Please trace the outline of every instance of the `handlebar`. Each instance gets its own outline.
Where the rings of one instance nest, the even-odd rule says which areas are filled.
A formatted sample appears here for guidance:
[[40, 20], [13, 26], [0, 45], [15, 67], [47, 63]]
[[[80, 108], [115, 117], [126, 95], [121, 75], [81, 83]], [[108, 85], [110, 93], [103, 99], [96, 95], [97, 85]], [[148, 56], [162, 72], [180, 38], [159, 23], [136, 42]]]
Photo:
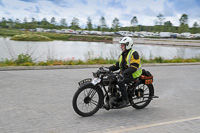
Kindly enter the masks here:
[[102, 76], [103, 77], [109, 75], [109, 74], [118, 75], [121, 73], [119, 72], [114, 72], [109, 70], [109, 68], [105, 67], [100, 67], [99, 70], [98, 70], [95, 72], [93, 72], [93, 76], [95, 77], [99, 77]]

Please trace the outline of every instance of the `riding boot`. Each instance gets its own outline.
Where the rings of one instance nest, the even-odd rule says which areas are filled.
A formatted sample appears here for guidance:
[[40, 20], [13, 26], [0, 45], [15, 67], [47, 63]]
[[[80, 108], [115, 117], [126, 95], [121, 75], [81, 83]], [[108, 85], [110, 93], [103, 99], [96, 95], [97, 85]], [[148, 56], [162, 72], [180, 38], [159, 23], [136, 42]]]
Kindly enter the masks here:
[[123, 81], [120, 81], [117, 83], [120, 89], [122, 96], [122, 101], [119, 106], [119, 107], [123, 107], [127, 106], [128, 102], [129, 104], [128, 96], [125, 85]]

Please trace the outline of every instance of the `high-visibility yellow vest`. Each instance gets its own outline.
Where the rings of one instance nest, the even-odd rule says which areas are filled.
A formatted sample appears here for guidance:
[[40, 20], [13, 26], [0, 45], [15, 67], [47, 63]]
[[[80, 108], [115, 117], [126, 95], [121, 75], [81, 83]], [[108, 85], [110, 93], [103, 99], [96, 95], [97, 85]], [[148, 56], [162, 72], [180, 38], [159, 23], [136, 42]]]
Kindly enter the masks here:
[[[132, 73], [132, 75], [134, 79], [138, 77], [142, 74], [142, 70], [141, 63], [140, 63], [138, 68], [136, 72]], [[126, 60], [128, 67], [130, 67], [130, 63], [131, 57], [133, 53], [135, 50], [131, 49], [128, 54], [126, 58]], [[121, 67], [122, 57], [122, 53], [119, 58], [119, 64], [121, 70], [122, 68]]]

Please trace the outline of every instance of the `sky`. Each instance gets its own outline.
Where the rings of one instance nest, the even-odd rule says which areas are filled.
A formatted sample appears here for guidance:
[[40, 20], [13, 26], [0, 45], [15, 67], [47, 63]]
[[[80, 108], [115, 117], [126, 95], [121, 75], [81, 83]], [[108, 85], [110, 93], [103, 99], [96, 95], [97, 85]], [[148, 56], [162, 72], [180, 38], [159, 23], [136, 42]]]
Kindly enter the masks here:
[[189, 26], [192, 27], [195, 21], [200, 25], [200, 0], [0, 0], [0, 21], [3, 16], [7, 19], [12, 18], [10, 19], [16, 20], [16, 18], [20, 19], [23, 23], [25, 16], [29, 22], [33, 18], [40, 21], [45, 17], [49, 22], [53, 16], [58, 24], [62, 18], [66, 19], [68, 26], [71, 25], [72, 19], [75, 17], [79, 19], [79, 25], [84, 29], [87, 22], [87, 18], [90, 17], [93, 25], [99, 25], [100, 19], [102, 16], [105, 18], [107, 26], [111, 27], [114, 18], [118, 18], [121, 26], [131, 26], [130, 22], [133, 17], [136, 16], [138, 20], [138, 24], [143, 25], [150, 26], [154, 25], [158, 15], [160, 13], [165, 17], [165, 21], [171, 21], [174, 26], [180, 26], [179, 20], [183, 14], [187, 14], [189, 18]]

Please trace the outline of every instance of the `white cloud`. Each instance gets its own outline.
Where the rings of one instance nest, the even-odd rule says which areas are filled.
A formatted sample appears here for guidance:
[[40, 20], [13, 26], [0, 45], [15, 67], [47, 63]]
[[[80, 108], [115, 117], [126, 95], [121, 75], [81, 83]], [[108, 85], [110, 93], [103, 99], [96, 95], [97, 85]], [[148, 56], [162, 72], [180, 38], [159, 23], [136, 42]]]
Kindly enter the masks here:
[[[154, 21], [158, 18], [156, 17], [160, 12], [164, 15], [167, 21], [171, 21], [174, 25], [179, 26], [179, 20], [184, 11], [180, 11], [179, 5], [171, 0], [134, 0], [136, 1], [130, 0], [100, 0], [102, 1], [96, 0], [36, 0], [29, 2], [32, 0], [22, 0], [24, 1], [16, 0], [0, 0], [0, 14], [2, 17], [15, 19], [18, 18], [22, 21], [26, 17], [30, 22], [33, 17], [37, 20], [41, 20], [46, 17], [49, 22], [52, 17], [55, 17], [57, 22], [59, 22], [61, 18], [65, 18], [69, 26], [74, 16], [75, 17], [78, 18], [80, 25], [84, 26], [87, 22], [87, 18], [90, 17], [94, 25], [98, 25], [101, 16], [104, 16], [108, 25], [111, 26], [113, 19], [117, 17], [122, 26], [129, 26], [131, 20], [133, 16], [137, 16], [140, 25], [154, 25]], [[192, 26], [195, 21], [199, 22], [198, 18], [194, 15], [195, 13], [197, 17], [200, 8], [194, 5], [194, 8], [188, 7], [193, 9], [188, 9], [189, 25]], [[192, 11], [194, 13], [191, 15]], [[195, 0], [192, 1], [195, 2]]]

